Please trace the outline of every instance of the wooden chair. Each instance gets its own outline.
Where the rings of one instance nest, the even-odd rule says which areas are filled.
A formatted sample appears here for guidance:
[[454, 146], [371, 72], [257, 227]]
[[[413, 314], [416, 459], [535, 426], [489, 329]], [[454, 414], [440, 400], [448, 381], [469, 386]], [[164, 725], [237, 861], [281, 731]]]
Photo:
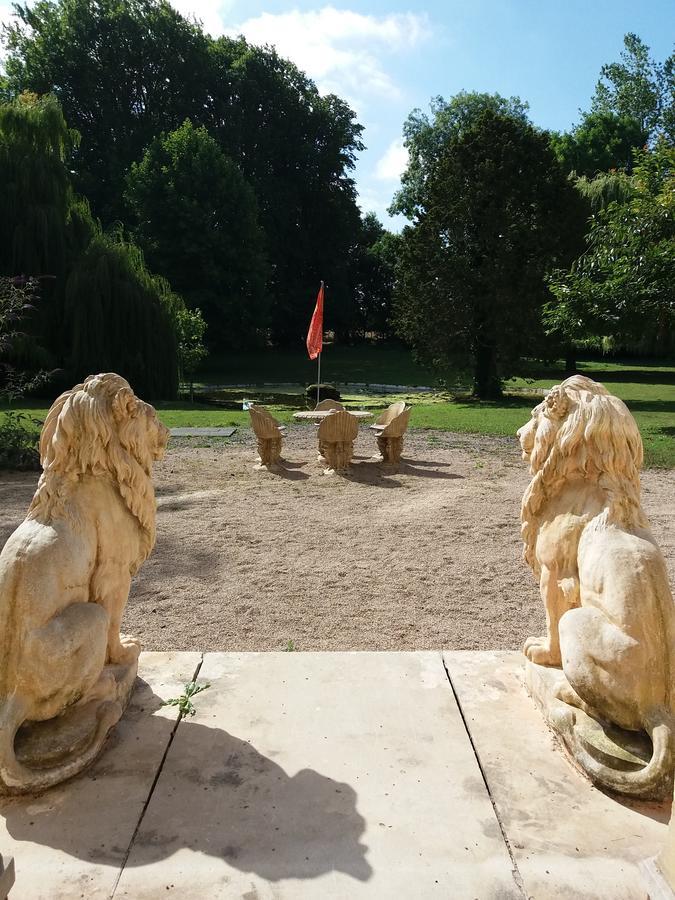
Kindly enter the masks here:
[[397, 466], [399, 465], [403, 447], [403, 438], [408, 425], [411, 408], [404, 405], [403, 410], [396, 415], [377, 432], [377, 441], [384, 465]]
[[315, 411], [330, 410], [344, 410], [345, 408], [342, 404], [337, 401], [330, 399], [326, 399], [318, 403], [315, 407]]
[[[343, 405], [337, 401], [330, 399], [325, 399], [316, 405], [315, 411], [321, 411], [330, 410], [340, 411], [346, 409]], [[319, 446], [318, 463], [326, 463], [326, 458], [322, 451], [321, 445]], [[317, 427], [321, 424], [318, 421]]]
[[253, 429], [256, 436], [260, 463], [256, 468], [272, 468], [278, 465], [281, 452], [282, 442], [285, 426], [279, 424], [264, 407], [254, 406], [249, 407], [249, 412]]
[[391, 421], [405, 411], [406, 406], [404, 401], [399, 401], [390, 405], [380, 416], [373, 425], [369, 426], [371, 430], [380, 433], [388, 426]]
[[325, 457], [328, 467], [323, 474], [342, 473], [347, 471], [353, 455], [353, 444], [358, 432], [358, 420], [345, 410], [340, 410], [326, 417], [319, 426], [318, 437], [320, 454]]

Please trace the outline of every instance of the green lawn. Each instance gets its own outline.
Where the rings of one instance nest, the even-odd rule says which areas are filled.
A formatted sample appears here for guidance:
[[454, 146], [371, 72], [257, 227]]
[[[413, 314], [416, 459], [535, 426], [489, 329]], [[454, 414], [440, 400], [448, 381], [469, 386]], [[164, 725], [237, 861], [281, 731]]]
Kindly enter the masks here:
[[[530, 371], [529, 376], [512, 379], [506, 384], [507, 394], [500, 402], [478, 402], [441, 392], [380, 396], [371, 392], [343, 394], [348, 406], [376, 411], [403, 396], [413, 407], [410, 423], [413, 428], [502, 435], [512, 435], [528, 419], [532, 406], [540, 400], [533, 389], [550, 387], [564, 378], [562, 371], [551, 368], [546, 371]], [[646, 466], [675, 468], [675, 366], [655, 365], [636, 361], [623, 363], [587, 361], [579, 364], [580, 371], [603, 381], [607, 388], [625, 401], [635, 416], [643, 436]], [[225, 408], [200, 403], [174, 402], [156, 404], [162, 421], [168, 426], [249, 426], [249, 414], [240, 408], [244, 397], [263, 403], [283, 422], [292, 421], [292, 412], [305, 406], [301, 387], [259, 387], [263, 381], [289, 382], [306, 361], [294, 354], [292, 368], [287, 355], [274, 353], [266, 355], [264, 364], [251, 360], [242, 367], [240, 378], [225, 378], [221, 369], [210, 379], [200, 376], [207, 383], [246, 382], [253, 368], [264, 373], [247, 388], [222, 389], [214, 394]], [[325, 380], [420, 385], [433, 382], [433, 377], [415, 365], [409, 355], [400, 349], [388, 347], [327, 348], [323, 368], [333, 372]], [[23, 402], [20, 409], [42, 419], [47, 412], [43, 404]], [[309, 378], [315, 371], [313, 362]]]

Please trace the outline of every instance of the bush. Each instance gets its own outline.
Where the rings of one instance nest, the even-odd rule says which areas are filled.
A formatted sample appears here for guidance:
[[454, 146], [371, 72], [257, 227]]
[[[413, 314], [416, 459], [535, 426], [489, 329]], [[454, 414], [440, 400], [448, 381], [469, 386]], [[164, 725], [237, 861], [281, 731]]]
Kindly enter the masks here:
[[29, 470], [40, 468], [38, 445], [42, 423], [36, 419], [21, 413], [7, 412], [0, 421], [0, 468]]
[[341, 395], [335, 386], [331, 384], [325, 384], [321, 383], [320, 385], [314, 384], [308, 386], [305, 392], [306, 399], [316, 404], [317, 400], [317, 392], [319, 388], [319, 400], [330, 399], [338, 401], [341, 400]]

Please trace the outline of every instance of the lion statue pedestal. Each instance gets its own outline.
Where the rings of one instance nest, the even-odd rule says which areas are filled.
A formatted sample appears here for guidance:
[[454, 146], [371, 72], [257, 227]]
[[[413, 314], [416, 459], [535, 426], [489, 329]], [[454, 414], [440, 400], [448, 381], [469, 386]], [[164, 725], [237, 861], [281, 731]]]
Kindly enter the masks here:
[[552, 389], [533, 411], [531, 421], [517, 433], [533, 478], [523, 497], [521, 513], [524, 556], [538, 578], [547, 621], [547, 634], [525, 641], [527, 687], [553, 730], [559, 736], [576, 765], [598, 786], [635, 798], [663, 800], [672, 795], [673, 775], [675, 607], [668, 582], [665, 561], [653, 537], [641, 506], [639, 473], [643, 454], [640, 432], [627, 407], [601, 385], [583, 376], [574, 376]]
[[8, 540], [0, 556], [0, 793], [14, 794], [40, 791], [78, 774], [98, 756], [110, 730], [120, 718], [134, 688], [140, 645], [135, 639], [120, 636], [120, 625], [132, 578], [154, 546], [156, 509], [151, 477], [151, 464], [162, 456], [169, 435], [151, 406], [138, 399], [123, 377], [110, 373], [90, 377], [58, 398], [49, 411], [41, 433], [40, 450], [43, 472], [26, 518]]

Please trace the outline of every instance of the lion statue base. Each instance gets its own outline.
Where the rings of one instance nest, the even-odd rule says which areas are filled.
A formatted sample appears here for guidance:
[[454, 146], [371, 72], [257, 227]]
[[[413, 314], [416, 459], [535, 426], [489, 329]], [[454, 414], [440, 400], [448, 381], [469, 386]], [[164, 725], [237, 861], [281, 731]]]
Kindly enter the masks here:
[[672, 796], [674, 762], [675, 608], [663, 556], [656, 544], [641, 505], [639, 472], [644, 454], [639, 430], [627, 407], [601, 385], [583, 376], [574, 376], [552, 389], [533, 411], [531, 421], [517, 433], [533, 478], [523, 497], [521, 515], [524, 556], [538, 579], [547, 622], [547, 634], [525, 641], [527, 687], [576, 764], [597, 786], [631, 797], [662, 801]]
[[121, 717], [134, 687], [140, 648], [137, 640], [119, 635], [132, 577], [154, 547], [156, 506], [151, 478], [152, 463], [162, 456], [169, 435], [152, 407], [137, 398], [123, 377], [110, 373], [90, 377], [58, 398], [51, 407], [41, 432], [40, 451], [43, 472], [26, 518], [9, 538], [0, 554], [0, 794], [38, 793], [79, 773], [99, 756], [110, 730]]

